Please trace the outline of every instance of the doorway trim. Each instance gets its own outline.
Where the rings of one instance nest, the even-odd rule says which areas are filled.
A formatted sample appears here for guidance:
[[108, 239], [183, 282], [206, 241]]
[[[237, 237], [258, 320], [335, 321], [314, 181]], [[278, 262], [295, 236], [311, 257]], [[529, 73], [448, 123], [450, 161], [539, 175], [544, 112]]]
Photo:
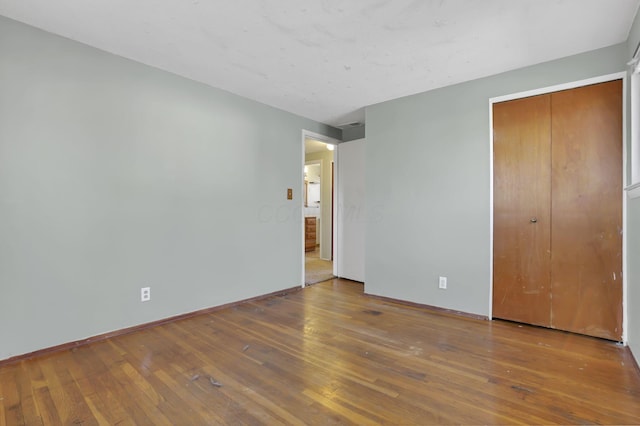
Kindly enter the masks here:
[[[301, 148], [300, 175], [300, 194], [303, 194], [304, 188], [304, 165], [306, 160], [305, 155], [305, 139], [311, 139], [336, 146], [341, 142], [337, 139], [304, 129], [303, 128], [301, 136]], [[304, 234], [305, 230], [304, 209], [304, 197], [301, 195], [299, 204], [301, 225], [300, 226], [301, 234], [300, 241], [301, 265], [301, 287], [305, 288], [305, 259]], [[333, 214], [332, 235], [333, 233], [333, 256], [332, 263], [333, 275], [337, 276], [338, 267], [337, 262], [337, 230], [339, 226], [337, 216], [337, 197], [334, 196], [334, 201], [332, 206]], [[333, 152], [334, 172], [334, 192], [339, 178], [337, 171], [338, 150], [334, 148]]]
[[489, 124], [490, 170], [489, 177], [490, 199], [490, 226], [489, 269], [490, 273], [489, 280], [489, 310], [488, 319], [493, 320], [493, 282], [494, 274], [493, 267], [494, 261], [493, 257], [494, 249], [494, 163], [493, 104], [523, 98], [566, 90], [617, 80], [622, 80], [622, 145], [622, 184], [623, 190], [620, 195], [622, 203], [622, 226], [623, 230], [622, 241], [622, 268], [623, 272], [622, 283], [622, 310], [623, 314], [622, 325], [622, 343], [626, 345], [628, 336], [627, 329], [628, 324], [627, 303], [627, 277], [628, 273], [627, 262], [627, 198], [625, 189], [627, 180], [627, 89], [628, 79], [627, 72], [624, 71], [581, 80], [495, 97], [489, 98]]

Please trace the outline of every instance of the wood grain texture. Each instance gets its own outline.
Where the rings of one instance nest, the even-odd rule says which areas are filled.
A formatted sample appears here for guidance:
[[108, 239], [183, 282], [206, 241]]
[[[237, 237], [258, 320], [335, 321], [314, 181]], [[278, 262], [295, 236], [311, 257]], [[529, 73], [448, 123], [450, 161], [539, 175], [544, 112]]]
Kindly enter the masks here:
[[552, 218], [552, 313], [551, 324], [556, 328], [619, 341], [622, 333], [622, 80], [616, 80], [552, 94]]
[[256, 301], [274, 296], [279, 296], [298, 291], [302, 288], [296, 286], [291, 288], [280, 290], [267, 294], [257, 296], [247, 299], [233, 302], [213, 307], [165, 318], [155, 321], [94, 336], [78, 341], [70, 342], [9, 358], [10, 359], [0, 360], [0, 367], [20, 361], [66, 350], [71, 350], [79, 346], [85, 345], [89, 343], [96, 342], [123, 335], [143, 330], [143, 329], [181, 320], [204, 314], [211, 313], [215, 311], [233, 307], [240, 304], [252, 301]]
[[0, 425], [35, 424], [117, 424], [130, 425], [161, 424], [592, 424], [640, 424], [640, 380], [628, 349], [599, 339], [507, 322], [476, 320], [368, 297], [360, 284], [336, 279], [294, 293], [251, 302], [51, 354], [0, 367]]
[[494, 256], [493, 313], [495, 317], [544, 326], [549, 326], [551, 305], [550, 290], [550, 246], [551, 124], [550, 94], [493, 104], [494, 145]]
[[316, 246], [317, 234], [317, 219], [314, 217], [305, 217], [305, 251], [307, 252], [315, 250]]

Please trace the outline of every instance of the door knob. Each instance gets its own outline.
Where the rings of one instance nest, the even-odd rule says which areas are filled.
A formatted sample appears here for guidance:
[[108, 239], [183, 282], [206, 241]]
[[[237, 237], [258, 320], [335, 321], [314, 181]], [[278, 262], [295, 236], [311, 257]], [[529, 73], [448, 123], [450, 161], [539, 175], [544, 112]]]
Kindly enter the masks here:
[[530, 219], [530, 223], [537, 223], [537, 218], [534, 217]]

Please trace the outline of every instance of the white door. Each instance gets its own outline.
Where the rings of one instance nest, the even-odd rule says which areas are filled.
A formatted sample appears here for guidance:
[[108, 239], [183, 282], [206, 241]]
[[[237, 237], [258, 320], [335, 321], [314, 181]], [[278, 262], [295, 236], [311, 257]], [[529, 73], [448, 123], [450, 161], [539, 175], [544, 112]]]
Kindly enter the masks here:
[[338, 144], [337, 212], [338, 217], [337, 242], [337, 270], [337, 276], [364, 283], [365, 214], [365, 138]]

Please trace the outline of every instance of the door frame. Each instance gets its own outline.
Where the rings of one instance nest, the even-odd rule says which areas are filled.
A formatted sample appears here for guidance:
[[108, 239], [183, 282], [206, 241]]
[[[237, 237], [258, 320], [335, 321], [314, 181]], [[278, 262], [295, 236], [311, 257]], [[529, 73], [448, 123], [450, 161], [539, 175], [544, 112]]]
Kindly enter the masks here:
[[628, 77], [626, 72], [619, 72], [571, 82], [495, 97], [489, 98], [489, 123], [490, 171], [489, 175], [490, 201], [490, 220], [489, 227], [490, 231], [489, 266], [490, 275], [489, 280], [489, 319], [493, 320], [493, 289], [494, 273], [493, 269], [494, 241], [494, 185], [493, 104], [518, 99], [561, 91], [616, 80], [622, 80], [622, 144], [622, 174], [622, 186], [623, 190], [620, 195], [622, 203], [622, 226], [623, 230], [622, 241], [622, 310], [623, 314], [622, 325], [622, 343], [626, 345], [628, 336], [627, 329], [628, 322], [627, 307], [627, 277], [628, 273], [627, 264], [627, 200], [625, 188], [627, 180], [627, 89]]
[[[304, 165], [306, 160], [305, 155], [305, 139], [313, 139], [324, 143], [336, 146], [341, 142], [339, 140], [331, 137], [307, 130], [303, 129], [301, 136], [301, 145], [300, 178], [300, 194], [303, 194], [304, 188]], [[332, 263], [333, 275], [337, 276], [338, 267], [337, 242], [338, 217], [337, 212], [337, 206], [335, 194], [334, 194], [332, 206], [333, 215], [332, 232], [332, 240], [333, 256]], [[305, 225], [304, 214], [304, 198], [301, 195], [299, 205], [300, 210], [301, 232], [300, 244], [301, 262], [301, 287], [305, 288], [305, 264], [304, 229]], [[339, 178], [337, 173], [338, 149], [333, 149], [334, 174], [333, 181], [334, 179], [333, 191], [334, 193]]]

